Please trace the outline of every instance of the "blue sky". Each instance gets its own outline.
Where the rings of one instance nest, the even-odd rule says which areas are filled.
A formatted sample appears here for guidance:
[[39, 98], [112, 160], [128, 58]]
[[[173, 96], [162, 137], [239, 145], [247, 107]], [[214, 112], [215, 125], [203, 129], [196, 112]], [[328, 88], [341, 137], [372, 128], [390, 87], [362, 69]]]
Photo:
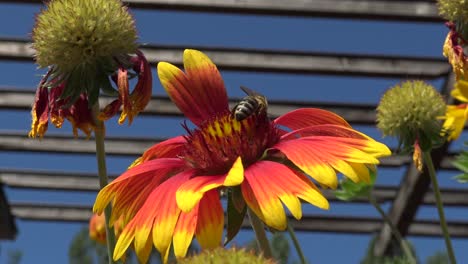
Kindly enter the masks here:
[[[218, 15], [214, 14], [132, 10], [135, 17], [141, 43], [177, 44], [189, 47], [198, 45], [355, 53], [441, 57], [442, 46], [447, 30], [442, 24], [426, 23], [408, 23], [257, 16]], [[245, 85], [265, 94], [270, 99], [283, 99], [334, 102], [347, 101], [376, 104], [383, 93], [387, 88], [401, 81], [401, 79], [389, 79], [308, 75], [227, 72], [222, 71], [229, 96], [242, 96], [238, 86]], [[1, 252], [5, 253], [9, 249], [21, 249], [24, 253], [23, 263], [66, 263], [69, 243], [73, 235], [81, 228], [80, 224], [37, 222], [17, 220], [19, 232], [16, 242], [0, 242]], [[299, 233], [299, 239], [311, 263], [358, 263], [365, 253], [370, 236], [316, 233]], [[88, 155], [29, 154], [10, 152], [0, 152], [0, 168], [18, 168], [60, 170], [79, 172], [96, 172], [95, 157]], [[138, 117], [131, 127], [117, 126], [115, 119], [107, 123], [109, 135], [121, 136], [168, 137], [185, 133], [180, 125], [182, 118]], [[40, 9], [40, 5], [24, 5], [0, 4], [0, 37], [28, 37], [33, 25], [35, 15]], [[91, 193], [35, 191], [5, 188], [9, 201], [25, 201], [78, 204], [92, 204], [96, 195]], [[33, 89], [38, 81], [40, 72], [33, 63], [24, 63], [0, 61], [1, 82], [0, 86]], [[325, 212], [310, 206], [303, 206], [306, 213], [329, 215], [378, 216], [371, 206], [333, 203], [330, 211]], [[0, 120], [1, 129], [22, 131], [26, 134], [30, 125], [30, 116], [28, 111], [1, 111]], [[416, 246], [418, 254], [423, 260], [435, 251], [444, 249], [443, 240], [438, 238], [409, 238]], [[405, 170], [401, 169], [379, 169], [378, 184], [398, 184]], [[122, 172], [135, 157], [108, 157], [109, 173], [117, 174]], [[468, 240], [453, 239], [457, 257], [460, 263], [468, 261]], [[466, 208], [447, 208], [446, 212], [449, 220], [467, 220]], [[374, 127], [358, 126], [356, 128], [394, 147], [395, 140], [380, 138], [380, 134]], [[463, 187], [452, 180], [453, 172], [444, 172], [439, 174], [442, 187]], [[437, 219], [436, 208], [424, 206], [418, 212], [417, 219]], [[243, 231], [236, 242], [242, 243], [254, 237], [251, 232]], [[153, 94], [163, 94], [163, 90], [155, 76]], [[72, 134], [67, 124], [62, 130], [50, 129], [49, 133], [59, 133]], [[461, 147], [462, 139], [455, 143], [454, 149]], [[442, 80], [433, 80], [433, 84], [440, 87]], [[5, 254], [0, 254], [0, 264], [5, 260]]]

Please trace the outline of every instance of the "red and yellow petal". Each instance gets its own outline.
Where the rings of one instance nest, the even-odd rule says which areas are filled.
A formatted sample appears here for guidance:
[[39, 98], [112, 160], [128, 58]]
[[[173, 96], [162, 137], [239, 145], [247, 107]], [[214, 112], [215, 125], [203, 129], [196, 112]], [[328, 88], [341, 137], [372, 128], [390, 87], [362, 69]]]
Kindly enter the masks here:
[[[308, 174], [318, 182], [327, 187], [336, 188], [338, 183], [335, 170], [342, 173], [356, 182], [369, 180], [369, 175], [366, 171], [367, 164], [379, 164], [378, 157], [386, 156], [391, 154], [390, 150], [383, 144], [371, 139], [342, 137], [338, 136], [309, 136], [293, 140], [281, 141], [272, 148], [282, 151], [290, 160], [303, 171]], [[340, 130], [336, 135], [342, 135]], [[364, 166], [357, 164], [364, 164]]]
[[[142, 190], [146, 184], [155, 178], [163, 180], [171, 173], [176, 172], [186, 166], [185, 162], [179, 159], [171, 159], [168, 158], [164, 159], [158, 159], [149, 161], [138, 166], [136, 166], [128, 170], [100, 191], [97, 196], [93, 210], [96, 213], [102, 213], [107, 204], [118, 194], [125, 198], [139, 193], [135, 190]], [[136, 188], [132, 192], [128, 191], [129, 186]], [[129, 204], [133, 200], [129, 197]], [[136, 184], [131, 184], [136, 180]]]
[[159, 158], [176, 158], [181, 152], [185, 146], [186, 142], [186, 138], [183, 136], [178, 136], [173, 138], [163, 141], [154, 145], [146, 150], [141, 157], [134, 161], [130, 166], [130, 168], [140, 164], [147, 161]]
[[269, 226], [279, 230], [284, 230], [287, 225], [286, 217], [282, 203], [287, 207], [295, 218], [300, 219], [302, 216], [301, 204], [298, 198], [305, 200], [320, 208], [328, 209], [328, 202], [313, 184], [310, 180], [306, 181], [300, 177], [293, 170], [282, 164], [269, 161], [259, 161], [247, 168], [245, 174], [246, 181], [241, 186], [242, 193], [247, 204], [259, 217], [263, 221]]
[[[179, 209], [175, 198], [177, 189], [185, 182], [189, 180], [193, 175], [194, 171], [193, 170], [189, 170], [174, 176], [160, 186], [160, 196], [159, 200], [154, 200], [153, 205], [154, 208], [154, 202], [160, 203], [159, 207], [153, 226], [153, 242], [155, 246], [162, 255], [165, 255], [171, 244], [174, 232], [181, 210]], [[167, 258], [163, 261], [167, 262]], [[150, 205], [150, 210], [152, 210]]]
[[217, 190], [213, 190], [206, 192], [200, 201], [198, 209], [198, 221], [196, 229], [196, 237], [202, 249], [213, 249], [221, 245], [224, 226], [224, 211], [222, 206], [220, 200], [219, 194]]
[[178, 219], [177, 224], [174, 230], [173, 239], [174, 255], [178, 258], [183, 258], [187, 253], [189, 247], [193, 239], [197, 224], [199, 207], [195, 206], [190, 212], [184, 213], [186, 212], [181, 212]]
[[98, 116], [99, 120], [105, 121], [111, 118], [116, 115], [118, 111], [119, 111], [122, 104], [121, 100], [120, 99], [116, 99], [109, 104], [105, 106], [103, 110], [102, 109]]
[[244, 179], [244, 171], [242, 163], [240, 156], [235, 162], [228, 173], [221, 175], [199, 176], [195, 177], [191, 179], [187, 182], [182, 185], [177, 192], [176, 197], [179, 208], [184, 212], [188, 212], [192, 210], [198, 203], [203, 196], [206, 192], [221, 186], [236, 186], [242, 183]]
[[223, 81], [219, 72], [216, 67], [206, 55], [199, 51], [193, 50], [185, 50], [183, 56], [185, 73], [171, 64], [164, 62], [159, 63], [157, 69], [161, 83], [172, 100], [184, 114], [188, 118], [195, 124], [199, 125], [205, 120], [219, 113], [229, 109], [227, 96]]
[[302, 108], [287, 113], [281, 116], [274, 120], [275, 124], [289, 128], [291, 130], [296, 130], [312, 126], [328, 124], [334, 125], [338, 125], [348, 127], [352, 127], [343, 118], [336, 114], [332, 112], [316, 108]]
[[32, 118], [31, 129], [28, 135], [32, 138], [36, 138], [38, 135], [41, 139], [46, 132], [48, 127], [49, 115], [49, 101], [48, 96], [49, 98], [48, 88], [44, 87], [40, 84], [36, 91], [34, 102], [32, 108], [31, 114]]

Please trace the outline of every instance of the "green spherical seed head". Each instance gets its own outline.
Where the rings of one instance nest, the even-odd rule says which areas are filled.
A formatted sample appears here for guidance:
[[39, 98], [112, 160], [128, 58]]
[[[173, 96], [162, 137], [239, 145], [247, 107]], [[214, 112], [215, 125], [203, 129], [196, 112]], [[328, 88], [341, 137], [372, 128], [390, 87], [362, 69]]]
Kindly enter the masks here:
[[263, 258], [265, 257], [255, 255], [243, 249], [235, 248], [228, 249], [222, 248], [217, 248], [213, 250], [206, 250], [197, 255], [192, 256], [184, 259], [178, 260], [178, 263], [185, 264], [202, 264], [209, 263], [232, 264], [272, 264], [276, 262]]
[[458, 21], [464, 24], [468, 23], [468, 0], [438, 0], [437, 6], [438, 4], [439, 13], [442, 17], [448, 20], [453, 22]]
[[58, 72], [66, 74], [78, 67], [84, 67], [104, 61], [111, 61], [113, 56], [135, 52], [137, 45], [137, 36], [133, 18], [119, 0], [52, 0], [47, 4], [47, 8], [37, 16], [35, 26], [33, 30], [33, 46], [36, 51], [36, 60], [40, 67], [55, 66]]
[[445, 114], [446, 105], [442, 97], [432, 86], [421, 81], [406, 81], [389, 89], [383, 96], [377, 108], [377, 127], [382, 131], [385, 136], [396, 136], [404, 146], [412, 146], [416, 140], [424, 140], [429, 139], [429, 142], [436, 142], [440, 137], [441, 125], [437, 118]]

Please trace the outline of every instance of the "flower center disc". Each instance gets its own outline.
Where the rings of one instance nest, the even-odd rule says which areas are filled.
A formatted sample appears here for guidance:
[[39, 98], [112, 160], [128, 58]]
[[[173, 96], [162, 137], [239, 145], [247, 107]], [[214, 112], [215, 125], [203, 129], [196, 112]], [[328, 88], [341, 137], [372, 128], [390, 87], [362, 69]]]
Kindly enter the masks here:
[[266, 149], [274, 145], [279, 139], [279, 134], [277, 129], [273, 123], [269, 120], [265, 112], [254, 114], [241, 121], [237, 121], [228, 110], [224, 112], [205, 121], [199, 128], [189, 132], [187, 139], [188, 144], [183, 154], [183, 158], [189, 162], [195, 168], [197, 168], [208, 174], [218, 174], [227, 172], [231, 167], [234, 161], [240, 156], [245, 167], [261, 158]]

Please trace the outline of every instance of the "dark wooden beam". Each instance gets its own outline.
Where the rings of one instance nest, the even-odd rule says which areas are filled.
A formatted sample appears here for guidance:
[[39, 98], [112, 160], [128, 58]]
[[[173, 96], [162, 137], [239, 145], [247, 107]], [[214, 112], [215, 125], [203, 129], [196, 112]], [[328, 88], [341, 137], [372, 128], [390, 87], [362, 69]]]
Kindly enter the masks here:
[[[0, 169], [0, 182], [11, 188], [50, 190], [85, 191], [96, 192], [100, 189], [97, 176], [94, 174], [47, 171], [17, 170], [6, 169]], [[468, 189], [443, 188], [441, 191], [442, 193], [443, 201], [446, 206], [468, 206], [468, 200], [465, 198], [468, 194]], [[374, 197], [381, 203], [393, 201], [398, 190], [398, 186], [375, 186], [373, 193]], [[435, 205], [434, 194], [430, 191], [426, 193], [422, 202], [425, 205]], [[330, 190], [323, 190], [323, 193], [329, 201], [340, 202]], [[368, 200], [363, 198], [352, 201], [358, 203], [368, 203]], [[117, 175], [111, 175], [110, 178], [114, 179]]]
[[[292, 73], [303, 74], [319, 74], [349, 76], [376, 77], [409, 78], [433, 79], [446, 75], [450, 69], [445, 59], [441, 58], [432, 58], [370, 55], [364, 54], [349, 54], [306, 52], [302, 52], [278, 50], [259, 50], [255, 49], [184, 46], [145, 45], [140, 47], [147, 58], [153, 65], [160, 61], [167, 61], [180, 66], [182, 62], [182, 56], [184, 48], [194, 48], [205, 52], [217, 65], [221, 69], [228, 70], [254, 72]], [[0, 59], [20, 61], [32, 61], [34, 52], [28, 40], [20, 39], [8, 39], [2, 38], [0, 42]]]
[[[268, 113], [274, 118], [296, 109], [300, 108], [315, 107], [334, 112], [353, 124], [371, 125], [375, 125], [376, 116], [375, 111], [376, 105], [368, 104], [327, 103], [319, 102], [308, 102], [280, 100], [269, 100]], [[11, 88], [0, 87], [0, 110], [21, 110], [30, 111], [32, 102], [34, 101], [34, 93], [32, 89], [28, 90], [20, 90]], [[167, 116], [183, 117], [182, 113], [168, 97], [158, 96], [154, 96], [141, 115], [152, 116], [156, 115]], [[100, 105], [106, 105], [116, 98], [102, 97], [100, 101]], [[232, 108], [241, 98], [234, 98], [229, 101]]]
[[[378, 1], [366, 0], [295, 0], [283, 1], [245, 0], [241, 1], [233, 0], [225, 0], [221, 1], [213, 0], [143, 0], [127, 0], [123, 2], [132, 8], [136, 8], [160, 10], [169, 10], [199, 12], [226, 13], [258, 15], [268, 15], [287, 16], [316, 17], [344, 18], [359, 19], [416, 21], [425, 22], [441, 22], [442, 20], [438, 15], [437, 8], [433, 1], [402, 1], [382, 0]], [[36, 4], [44, 2], [41, 0], [1, 0], [0, 2], [29, 3]]]
[[[37, 152], [63, 153], [70, 154], [95, 154], [95, 144], [93, 140], [87, 140], [84, 138], [80, 138], [76, 139], [71, 136], [55, 135], [47, 135], [41, 140], [28, 138], [26, 132], [21, 133], [12, 132], [8, 133], [0, 133], [0, 151], [14, 151]], [[154, 144], [159, 142], [162, 140], [157, 138], [151, 139], [144, 139], [128, 138], [124, 139], [119, 137], [106, 137], [106, 152], [108, 155], [127, 156], [140, 156], [148, 148]]]
[[[411, 227], [418, 209], [430, 187], [431, 182], [426, 166], [421, 174], [411, 163], [400, 185], [400, 188], [393, 203], [388, 215], [392, 222], [398, 229], [402, 236], [406, 236], [408, 233]], [[376, 256], [389, 255], [393, 255], [391, 244], [393, 238], [390, 227], [389, 225], [385, 224], [378, 235], [374, 245], [374, 253]], [[431, 156], [436, 170], [440, 169], [448, 150], [449, 143], [433, 151]], [[446, 79], [442, 92], [443, 95], [448, 96], [454, 84], [455, 80], [453, 73], [449, 75]]]
[[[71, 136], [52, 134], [46, 135], [42, 140], [27, 138], [27, 132], [8, 132], [0, 131], [0, 151], [42, 152], [72, 154], [95, 154], [95, 145], [94, 141], [81, 138], [76, 139]], [[106, 138], [106, 152], [108, 155], [125, 156], [132, 156], [136, 157], [141, 155], [149, 147], [156, 143], [163, 141], [165, 138], [130, 138], [112, 137], [110, 136]], [[412, 161], [409, 156], [394, 155], [393, 156], [382, 158], [379, 166], [386, 167], [399, 167], [407, 164]], [[446, 162], [449, 170], [455, 168], [448, 162]], [[132, 146], [130, 149], [128, 146]]]
[[[289, 216], [289, 220], [295, 230], [299, 231], [316, 232], [350, 233], [357, 234], [367, 234], [376, 232], [380, 229], [382, 224], [380, 218], [360, 217], [334, 216], [313, 215], [305, 215], [298, 221]], [[12, 205], [12, 211], [15, 216], [23, 220], [44, 221], [71, 222], [88, 222], [92, 214], [90, 206], [64, 205], [28, 204], [24, 203], [16, 203]], [[409, 231], [409, 235], [420, 236], [439, 237], [441, 234], [439, 222], [430, 220], [417, 220], [411, 227]], [[453, 233], [455, 238], [464, 238], [468, 237], [468, 222], [453, 221], [448, 223], [449, 231]], [[247, 220], [243, 224], [243, 228], [251, 228]]]
[[3, 185], [1, 179], [0, 181], [0, 240], [14, 240], [16, 236], [17, 232], [16, 223], [15, 225], [14, 217], [11, 212], [11, 209], [7, 199], [3, 191]]

